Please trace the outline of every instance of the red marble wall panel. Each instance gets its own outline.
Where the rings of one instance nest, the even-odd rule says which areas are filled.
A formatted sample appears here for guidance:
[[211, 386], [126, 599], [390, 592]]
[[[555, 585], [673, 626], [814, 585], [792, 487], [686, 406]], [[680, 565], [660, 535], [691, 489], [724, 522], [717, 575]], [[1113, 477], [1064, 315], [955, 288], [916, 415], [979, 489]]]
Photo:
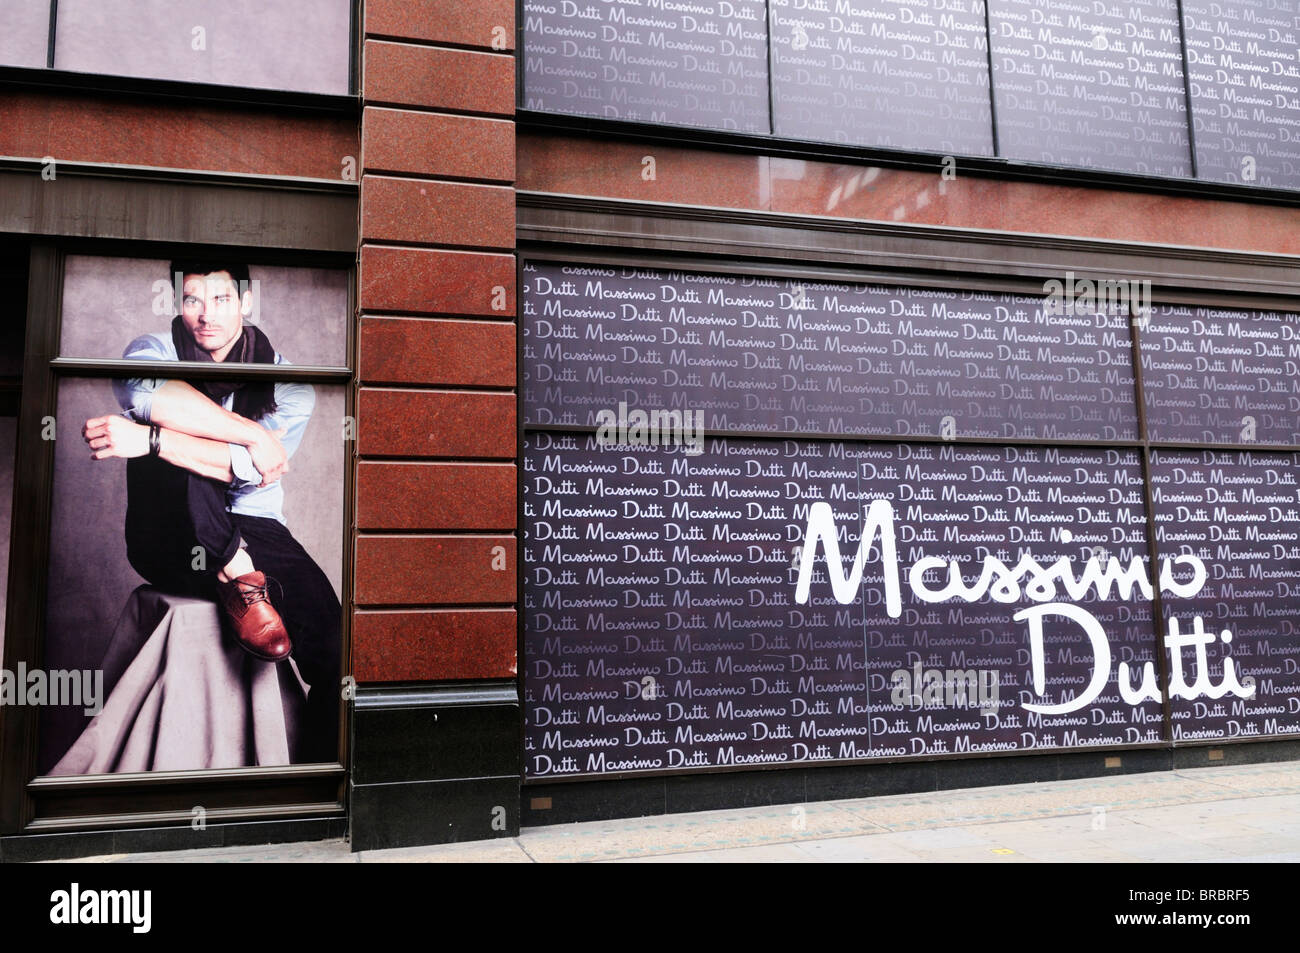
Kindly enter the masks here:
[[57, 160], [253, 174], [340, 179], [349, 171], [355, 179], [359, 144], [355, 119], [298, 115], [257, 109], [146, 101], [123, 101], [66, 94], [7, 90], [0, 98], [0, 155], [40, 158], [50, 155]]
[[515, 41], [515, 5], [513, 0], [430, 0], [366, 0], [364, 25], [367, 36], [395, 37], [449, 45], [513, 50]]
[[515, 174], [514, 122], [495, 119], [419, 112], [367, 106], [363, 112], [363, 163], [367, 172], [397, 172], [429, 176], [511, 183]]
[[362, 461], [357, 468], [357, 527], [363, 530], [513, 530], [517, 521], [516, 491], [518, 473], [513, 463], [403, 463]]
[[[963, 174], [959, 157], [954, 178], [945, 180], [935, 173], [782, 157], [740, 156], [695, 149], [529, 133], [519, 136], [517, 189], [857, 219], [1163, 244], [1291, 254], [1300, 253], [1300, 209], [1246, 202], [1004, 180]], [[644, 156], [656, 157], [654, 182], [639, 181], [638, 168]]]
[[515, 257], [509, 255], [365, 245], [361, 252], [360, 302], [363, 310], [456, 315], [478, 315], [498, 318], [512, 316], [515, 310]]
[[516, 542], [513, 536], [361, 536], [357, 539], [354, 600], [358, 606], [410, 605], [509, 604], [516, 600]]
[[511, 393], [493, 393], [362, 388], [358, 404], [358, 452], [363, 455], [413, 457], [513, 459], [516, 454], [516, 398]]
[[354, 649], [353, 654], [354, 676], [361, 682], [513, 678], [516, 674], [516, 612], [512, 609], [469, 609], [461, 610], [387, 611], [360, 611], [353, 615]]
[[[358, 376], [366, 385], [358, 393], [355, 604], [402, 607], [399, 611], [356, 611], [353, 626], [353, 671], [361, 682], [505, 679], [515, 675], [517, 575], [516, 363], [515, 288], [514, 0], [367, 0], [364, 7], [361, 222], [358, 282]], [[501, 605], [501, 610], [437, 610], [433, 606]], [[476, 532], [482, 535], [372, 535], [397, 531], [421, 533]]]
[[406, 105], [426, 109], [483, 113], [512, 118], [515, 106], [513, 56], [464, 50], [455, 50], [368, 39], [365, 45], [364, 95], [367, 102]]
[[516, 326], [512, 323], [490, 321], [384, 317], [366, 317], [361, 320], [359, 351], [359, 377], [363, 382], [477, 386], [512, 388], [516, 382]]
[[365, 175], [362, 182], [362, 239], [422, 244], [435, 244], [510, 250], [514, 244], [514, 191], [507, 187], [465, 184]]

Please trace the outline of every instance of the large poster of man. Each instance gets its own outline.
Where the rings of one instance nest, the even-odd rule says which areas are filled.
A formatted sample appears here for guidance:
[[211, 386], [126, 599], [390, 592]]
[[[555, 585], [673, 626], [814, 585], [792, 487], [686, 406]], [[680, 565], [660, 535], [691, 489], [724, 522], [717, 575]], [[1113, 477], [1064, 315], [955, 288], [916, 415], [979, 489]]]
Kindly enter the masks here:
[[67, 263], [60, 353], [66, 356], [118, 357], [143, 363], [139, 377], [63, 381], [59, 395], [45, 662], [47, 669], [102, 672], [102, 696], [84, 710], [49, 707], [42, 725], [41, 771], [56, 775], [221, 768], [335, 761], [338, 755], [343, 477], [347, 428], [344, 389], [262, 377], [219, 379], [159, 373], [174, 361], [228, 365], [343, 365], [348, 300], [346, 273], [320, 269], [251, 267], [238, 259], [139, 260], [73, 257]]

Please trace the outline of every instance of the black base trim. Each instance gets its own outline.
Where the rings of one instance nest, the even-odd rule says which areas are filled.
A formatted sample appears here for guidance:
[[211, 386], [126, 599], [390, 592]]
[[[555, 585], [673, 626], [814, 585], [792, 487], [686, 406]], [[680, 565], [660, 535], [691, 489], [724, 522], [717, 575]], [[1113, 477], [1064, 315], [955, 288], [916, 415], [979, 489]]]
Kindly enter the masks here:
[[158, 828], [8, 836], [0, 838], [0, 862], [34, 862], [116, 854], [199, 849], [339, 839], [346, 835], [347, 821], [342, 815], [336, 817], [223, 824], [208, 824], [205, 829], [195, 830], [188, 825]]

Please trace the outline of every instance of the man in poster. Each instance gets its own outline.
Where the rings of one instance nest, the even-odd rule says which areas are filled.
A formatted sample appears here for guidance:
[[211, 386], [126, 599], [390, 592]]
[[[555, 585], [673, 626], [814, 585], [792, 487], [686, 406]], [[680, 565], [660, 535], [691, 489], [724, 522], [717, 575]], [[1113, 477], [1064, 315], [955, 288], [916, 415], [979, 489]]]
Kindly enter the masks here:
[[[337, 683], [341, 658], [340, 603], [326, 575], [288, 530], [283, 513], [284, 492], [280, 480], [301, 440], [314, 406], [314, 390], [305, 383], [183, 381], [138, 378], [114, 381], [114, 391], [125, 414], [88, 419], [82, 431], [95, 459], [127, 458], [126, 554], [133, 568], [153, 586], [170, 593], [209, 599], [221, 606], [224, 627], [242, 648], [257, 659], [278, 663], [292, 656], [310, 691], [294, 762], [334, 761], [337, 757]], [[247, 265], [214, 261], [171, 263], [182, 292], [181, 313], [173, 319], [169, 332], [144, 334], [128, 344], [123, 356], [128, 359], [286, 365], [261, 329], [249, 322], [254, 300]]]

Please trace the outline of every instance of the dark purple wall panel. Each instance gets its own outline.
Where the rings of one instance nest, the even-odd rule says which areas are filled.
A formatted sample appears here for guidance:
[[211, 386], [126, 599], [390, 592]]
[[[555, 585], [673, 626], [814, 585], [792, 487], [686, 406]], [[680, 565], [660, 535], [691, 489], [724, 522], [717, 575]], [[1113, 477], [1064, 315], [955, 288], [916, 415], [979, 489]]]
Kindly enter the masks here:
[[1158, 305], [1140, 336], [1147, 425], [1150, 439], [1160, 441], [1219, 444], [1300, 444], [1300, 323], [1292, 314]]
[[1199, 178], [1291, 189], [1300, 188], [1300, 64], [1297, 60], [1297, 38], [1300, 34], [1300, 3], [1290, 0], [1183, 0], [1184, 31], [1188, 60], [1188, 85], [1193, 117]]
[[524, 108], [605, 118], [686, 125], [764, 134], [770, 133], [766, 7], [764, 0], [730, 0], [724, 3], [571, 2], [567, 0], [527, 0], [521, 5], [524, 22]]
[[[1136, 667], [1155, 659], [1150, 604], [1136, 589], [1128, 599], [1087, 593], [1059, 611], [1045, 590], [1029, 596], [1031, 575], [1020, 576], [1021, 596], [1005, 601], [977, 593], [988, 558], [1011, 573], [1024, 555], [1045, 569], [1064, 558], [1077, 574], [1089, 559], [1142, 565], [1146, 558], [1140, 470], [1134, 451], [953, 447], [797, 441], [714, 440], [698, 457], [665, 447], [600, 447], [593, 437], [532, 434], [525, 450], [526, 761], [532, 776], [1133, 743], [1159, 740], [1159, 705], [1124, 703], [1115, 686], [1112, 669], [1122, 661]], [[861, 587], [843, 604], [832, 589], [820, 547], [805, 604], [797, 602], [798, 564], [811, 506], [830, 503], [846, 571], [857, 553], [865, 513], [874, 499], [891, 501], [896, 559], [883, 561], [881, 539], [873, 534]], [[960, 696], [897, 702], [893, 672], [917, 670], [978, 672]], [[924, 601], [912, 591], [910, 568], [926, 555], [957, 564], [971, 597]], [[1014, 621], [1015, 612], [1037, 606], [1043, 611], [1041, 648], [1034, 653], [1029, 620]], [[1061, 612], [1086, 613], [1105, 643], [1101, 660], [1083, 622]], [[948, 583], [947, 569], [925, 570], [922, 587], [938, 592]], [[898, 577], [899, 614], [888, 611], [886, 574]], [[1069, 712], [1042, 715], [1024, 704], [1068, 706]], [[1034, 685], [1034, 659], [1042, 666], [1042, 684]]]
[[[1161, 710], [1168, 695], [1175, 741], [1300, 734], [1300, 461], [1295, 454], [1154, 450], [1151, 474], [1158, 561], [1152, 566], [1141, 451], [1135, 447], [998, 445], [998, 438], [1137, 441], [1130, 321], [1099, 313], [1044, 314], [1043, 299], [984, 293], [528, 262], [524, 266], [524, 506], [526, 757], [530, 777], [1144, 744], [1168, 740]], [[1300, 444], [1299, 348], [1293, 315], [1162, 306], [1138, 323], [1150, 439], [1193, 443]], [[601, 427], [634, 411], [687, 413], [687, 433], [667, 439]], [[852, 435], [952, 437], [958, 442], [854, 442]], [[1153, 573], [1165, 616], [1157, 625]]]
[[1294, 56], [1300, 29], [1300, 0], [1129, 0], [1125, 3], [1042, 0], [873, 0], [778, 0], [680, 4], [641, 0], [594, 4], [526, 0], [524, 12], [524, 107], [543, 111], [741, 131], [791, 139], [964, 156], [992, 156], [1070, 168], [1209, 180], [1292, 189], [1300, 188], [1300, 65]]
[[999, 155], [1042, 163], [1157, 175], [1191, 176], [1191, 164], [1176, 0], [1130, 0], [1125, 4], [1060, 4], [1051, 0], [988, 0]]
[[[1205, 566], [1205, 584], [1197, 594], [1182, 598], [1165, 596], [1165, 613], [1177, 620], [1181, 671], [1189, 692], [1171, 694], [1174, 739], [1243, 738], [1300, 732], [1300, 479], [1300, 456], [1293, 453], [1248, 453], [1200, 451], [1155, 451], [1152, 466], [1153, 500], [1160, 556], [1196, 556]], [[1228, 657], [1237, 681], [1245, 688], [1254, 687], [1254, 697], [1242, 698], [1233, 692], [1216, 699], [1194, 689], [1202, 668], [1210, 686], [1221, 686]], [[1185, 582], [1192, 578], [1193, 568], [1185, 565], [1178, 568], [1174, 577]], [[1196, 619], [1200, 617], [1202, 637], [1198, 638]]]
[[1099, 312], [1052, 316], [1043, 314], [1043, 299], [1006, 294], [737, 277], [530, 262], [525, 265], [524, 377], [526, 423], [595, 426], [597, 413], [619, 405], [703, 410], [708, 430], [811, 434], [936, 435], [1003, 438], [1133, 439], [1137, 437], [1129, 326], [1124, 318]]
[[783, 137], [965, 155], [992, 155], [993, 150], [984, 8], [982, 0], [945, 4], [943, 10], [924, 11], [908, 0], [883, 0], [855, 5], [812, 4], [802, 0], [772, 0], [772, 94], [775, 134]]

